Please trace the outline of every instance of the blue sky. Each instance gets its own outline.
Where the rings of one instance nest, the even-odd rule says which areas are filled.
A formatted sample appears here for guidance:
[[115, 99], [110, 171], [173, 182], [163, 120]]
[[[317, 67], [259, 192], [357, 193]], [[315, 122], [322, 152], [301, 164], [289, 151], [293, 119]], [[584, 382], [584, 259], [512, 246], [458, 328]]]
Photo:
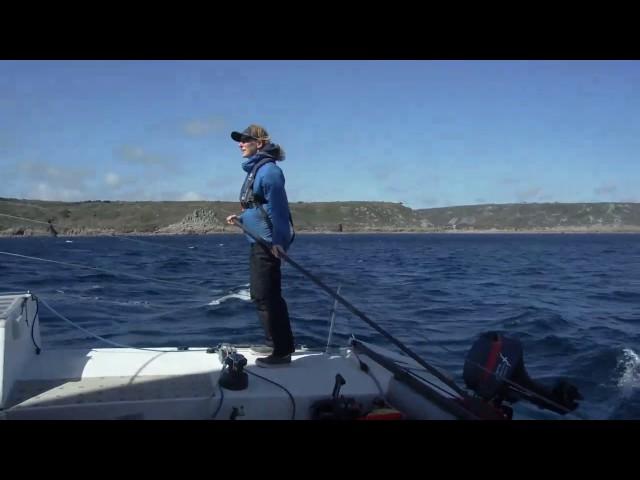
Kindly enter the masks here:
[[413, 208], [490, 203], [537, 202], [640, 202], [640, 61], [124, 61], [0, 61], [0, 143], [1, 197], [53, 200], [236, 200], [244, 175], [239, 150], [228, 134], [252, 123], [262, 123], [288, 154], [282, 163], [290, 201], [336, 201], [359, 200], [402, 202]]

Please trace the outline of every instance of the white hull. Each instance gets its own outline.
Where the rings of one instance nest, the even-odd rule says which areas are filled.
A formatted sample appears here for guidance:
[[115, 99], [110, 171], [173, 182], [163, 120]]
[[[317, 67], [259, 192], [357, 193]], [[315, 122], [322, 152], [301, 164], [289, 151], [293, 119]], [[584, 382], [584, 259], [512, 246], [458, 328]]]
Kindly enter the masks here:
[[[444, 399], [455, 400], [458, 396], [456, 392], [426, 371], [413, 360], [381, 348], [358, 342], [359, 348], [349, 347], [332, 354], [302, 348], [293, 353], [291, 365], [275, 368], [259, 368], [254, 361], [261, 356], [248, 347], [236, 347], [236, 351], [247, 359], [248, 387], [242, 390], [223, 389], [217, 384], [223, 370], [222, 358], [215, 352], [207, 353], [207, 348], [179, 351], [175, 348], [155, 349], [151, 351], [129, 348], [71, 349], [44, 349], [37, 355], [34, 343], [41, 345], [34, 299], [28, 294], [0, 296], [0, 337], [2, 344], [2, 400], [0, 418], [9, 419], [202, 419], [299, 420], [311, 418], [313, 403], [331, 398], [338, 373], [346, 382], [339, 391], [341, 396], [353, 398], [366, 411], [372, 410], [374, 399], [382, 397], [409, 418], [422, 419], [452, 419], [457, 417], [395, 377], [386, 362], [401, 369]], [[360, 367], [361, 360], [371, 369], [365, 373]]]

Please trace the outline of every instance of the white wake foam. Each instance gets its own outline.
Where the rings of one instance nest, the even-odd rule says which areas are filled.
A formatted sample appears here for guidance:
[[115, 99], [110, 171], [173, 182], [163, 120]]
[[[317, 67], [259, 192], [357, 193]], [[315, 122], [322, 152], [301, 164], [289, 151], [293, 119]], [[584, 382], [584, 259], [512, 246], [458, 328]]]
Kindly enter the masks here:
[[248, 283], [239, 287], [230, 290], [229, 293], [219, 298], [213, 300], [207, 305], [218, 305], [227, 300], [232, 299], [238, 299], [242, 301], [251, 301], [250, 292], [248, 288]]
[[622, 394], [625, 398], [631, 396], [633, 390], [640, 387], [640, 357], [631, 348], [624, 348], [621, 357], [618, 362], [618, 369], [621, 373], [620, 379], [618, 381], [618, 387], [622, 389]]

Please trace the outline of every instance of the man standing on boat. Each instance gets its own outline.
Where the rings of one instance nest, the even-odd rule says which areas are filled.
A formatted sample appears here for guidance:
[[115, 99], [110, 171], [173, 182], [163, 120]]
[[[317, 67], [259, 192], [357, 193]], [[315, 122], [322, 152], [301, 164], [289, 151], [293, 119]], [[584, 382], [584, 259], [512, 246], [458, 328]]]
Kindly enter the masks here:
[[285, 159], [285, 152], [279, 145], [272, 143], [267, 131], [259, 125], [251, 125], [242, 132], [231, 132], [231, 138], [239, 144], [242, 155], [246, 160], [242, 164], [242, 168], [247, 173], [240, 195], [240, 201], [243, 212], [239, 215], [229, 215], [226, 220], [229, 225], [238, 220], [248, 230], [264, 240], [271, 247], [268, 249], [247, 235], [251, 245], [250, 262], [250, 290], [251, 298], [256, 304], [258, 315], [264, 327], [268, 345], [274, 348], [269, 356], [257, 359], [255, 364], [265, 367], [286, 365], [291, 362], [291, 355], [295, 350], [287, 305], [281, 293], [281, 256], [286, 253], [294, 237], [283, 172], [275, 163]]

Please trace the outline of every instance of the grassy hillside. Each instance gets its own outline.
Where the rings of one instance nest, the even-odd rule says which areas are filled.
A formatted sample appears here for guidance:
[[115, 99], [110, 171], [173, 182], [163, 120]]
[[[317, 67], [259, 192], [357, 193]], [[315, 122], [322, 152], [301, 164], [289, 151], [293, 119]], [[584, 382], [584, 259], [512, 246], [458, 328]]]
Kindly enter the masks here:
[[464, 229], [479, 230], [490, 229], [513, 230], [579, 229], [593, 230], [602, 229], [634, 229], [640, 227], [640, 204], [636, 203], [534, 203], [530, 204], [477, 205], [415, 210], [423, 225], [443, 229]]
[[[640, 231], [640, 203], [564, 203], [475, 205], [413, 210], [398, 203], [380, 202], [299, 202], [290, 204], [297, 232], [375, 232], [428, 231]], [[201, 201], [173, 202], [132, 202], [110, 201], [57, 202], [0, 198], [0, 220], [0, 235], [30, 235], [47, 233], [47, 225], [4, 216], [8, 215], [46, 222], [51, 221], [58, 233], [65, 235], [83, 235], [121, 233], [209, 233], [239, 230], [224, 224], [225, 216], [239, 211], [237, 202], [213, 202]]]

